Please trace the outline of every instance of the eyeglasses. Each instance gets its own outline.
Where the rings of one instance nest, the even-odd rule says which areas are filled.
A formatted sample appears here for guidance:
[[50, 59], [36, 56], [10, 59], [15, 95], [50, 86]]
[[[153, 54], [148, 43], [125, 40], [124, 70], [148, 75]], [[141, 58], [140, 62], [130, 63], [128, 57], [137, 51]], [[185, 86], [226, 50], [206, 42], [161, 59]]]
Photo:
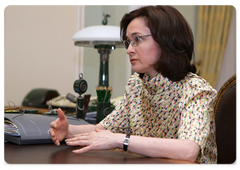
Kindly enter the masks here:
[[139, 43], [142, 39], [142, 37], [152, 36], [150, 35], [138, 35], [134, 37], [133, 36], [132, 40], [124, 40], [123, 43], [126, 49], [128, 49], [128, 48], [130, 44], [130, 42], [133, 47], [139, 46], [138, 45]]

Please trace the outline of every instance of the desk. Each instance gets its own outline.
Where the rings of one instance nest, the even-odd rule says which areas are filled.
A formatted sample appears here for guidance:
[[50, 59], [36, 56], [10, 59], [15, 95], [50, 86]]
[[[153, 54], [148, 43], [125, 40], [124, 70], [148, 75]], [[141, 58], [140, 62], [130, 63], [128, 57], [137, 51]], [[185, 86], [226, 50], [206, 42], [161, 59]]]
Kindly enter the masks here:
[[[38, 110], [38, 114], [41, 114], [49, 111], [49, 109], [47, 108], [41, 108], [26, 106], [22, 106], [9, 108], [9, 106], [5, 106], [4, 109], [5, 111], [5, 109], [8, 110], [16, 110], [20, 108], [21, 110], [28, 109], [37, 109]], [[75, 108], [62, 108], [63, 112], [67, 112], [72, 114], [72, 112], [75, 112]], [[59, 108], [61, 108], [60, 106]]]
[[9, 110], [15, 110], [20, 108], [21, 110], [24, 109], [38, 109], [38, 113], [41, 114], [45, 112], [48, 112], [49, 111], [48, 108], [39, 108], [26, 106], [14, 107], [11, 108], [7, 106], [5, 106], [4, 109]]
[[169, 159], [151, 158], [122, 151], [114, 150], [90, 151], [82, 154], [75, 154], [71, 151], [80, 147], [75, 147], [69, 146], [63, 143], [58, 147], [53, 144], [28, 145], [17, 145], [9, 142], [5, 142], [4, 145], [4, 152], [5, 161], [10, 164], [189, 164], [189, 162], [177, 160]]

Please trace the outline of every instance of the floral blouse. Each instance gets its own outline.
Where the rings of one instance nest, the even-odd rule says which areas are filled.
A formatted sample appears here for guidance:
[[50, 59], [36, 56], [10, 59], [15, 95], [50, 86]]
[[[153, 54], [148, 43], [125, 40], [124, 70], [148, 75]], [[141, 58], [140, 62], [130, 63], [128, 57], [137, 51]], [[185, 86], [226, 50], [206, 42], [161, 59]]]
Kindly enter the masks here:
[[130, 78], [126, 87], [124, 97], [115, 108], [112, 113], [108, 115], [105, 119], [100, 122], [104, 128], [116, 133], [126, 133], [129, 129], [132, 135], [136, 135], [150, 137], [176, 139], [187, 139], [195, 142], [201, 147], [196, 163], [217, 163], [217, 151], [215, 137], [215, 125], [213, 105], [217, 92], [202, 78], [190, 72], [183, 80], [176, 82], [171, 81], [167, 78], [162, 76], [161, 73], [151, 79], [146, 73], [142, 80], [136, 72]]

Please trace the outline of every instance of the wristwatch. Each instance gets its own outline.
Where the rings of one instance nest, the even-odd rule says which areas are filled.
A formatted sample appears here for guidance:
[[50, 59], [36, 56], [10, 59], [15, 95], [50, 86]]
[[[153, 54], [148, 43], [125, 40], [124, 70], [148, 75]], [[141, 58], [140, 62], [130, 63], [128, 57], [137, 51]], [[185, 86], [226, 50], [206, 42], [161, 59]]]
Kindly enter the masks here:
[[127, 151], [128, 146], [129, 144], [130, 138], [130, 134], [126, 134], [126, 135], [123, 142], [123, 150], [126, 151]]

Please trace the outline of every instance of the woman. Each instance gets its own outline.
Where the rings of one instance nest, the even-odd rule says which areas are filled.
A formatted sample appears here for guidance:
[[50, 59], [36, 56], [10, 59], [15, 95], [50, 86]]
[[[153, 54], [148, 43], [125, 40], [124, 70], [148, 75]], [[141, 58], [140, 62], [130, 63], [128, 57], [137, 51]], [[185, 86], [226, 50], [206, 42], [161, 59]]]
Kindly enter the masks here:
[[204, 163], [216, 163], [216, 158], [217, 152], [215, 138], [215, 126], [213, 109], [213, 105], [216, 95], [216, 91], [203, 79], [195, 74], [196, 68], [191, 62], [194, 49], [193, 37], [191, 29], [181, 14], [175, 8], [168, 6], [146, 6], [131, 12], [123, 17], [121, 23], [121, 37], [127, 50], [133, 71], [136, 72], [129, 80], [125, 90], [124, 98], [116, 107], [113, 112], [109, 115], [97, 125], [69, 125], [67, 120], [63, 113], [59, 108], [58, 112], [59, 118], [50, 124], [50, 132], [52, 139], [56, 145], [60, 145], [60, 141], [66, 138], [66, 144], [73, 146], [84, 146], [83, 148], [72, 151], [76, 153], [83, 153], [90, 150], [120, 148], [151, 157], [162, 157], [186, 160], [191, 162]]

